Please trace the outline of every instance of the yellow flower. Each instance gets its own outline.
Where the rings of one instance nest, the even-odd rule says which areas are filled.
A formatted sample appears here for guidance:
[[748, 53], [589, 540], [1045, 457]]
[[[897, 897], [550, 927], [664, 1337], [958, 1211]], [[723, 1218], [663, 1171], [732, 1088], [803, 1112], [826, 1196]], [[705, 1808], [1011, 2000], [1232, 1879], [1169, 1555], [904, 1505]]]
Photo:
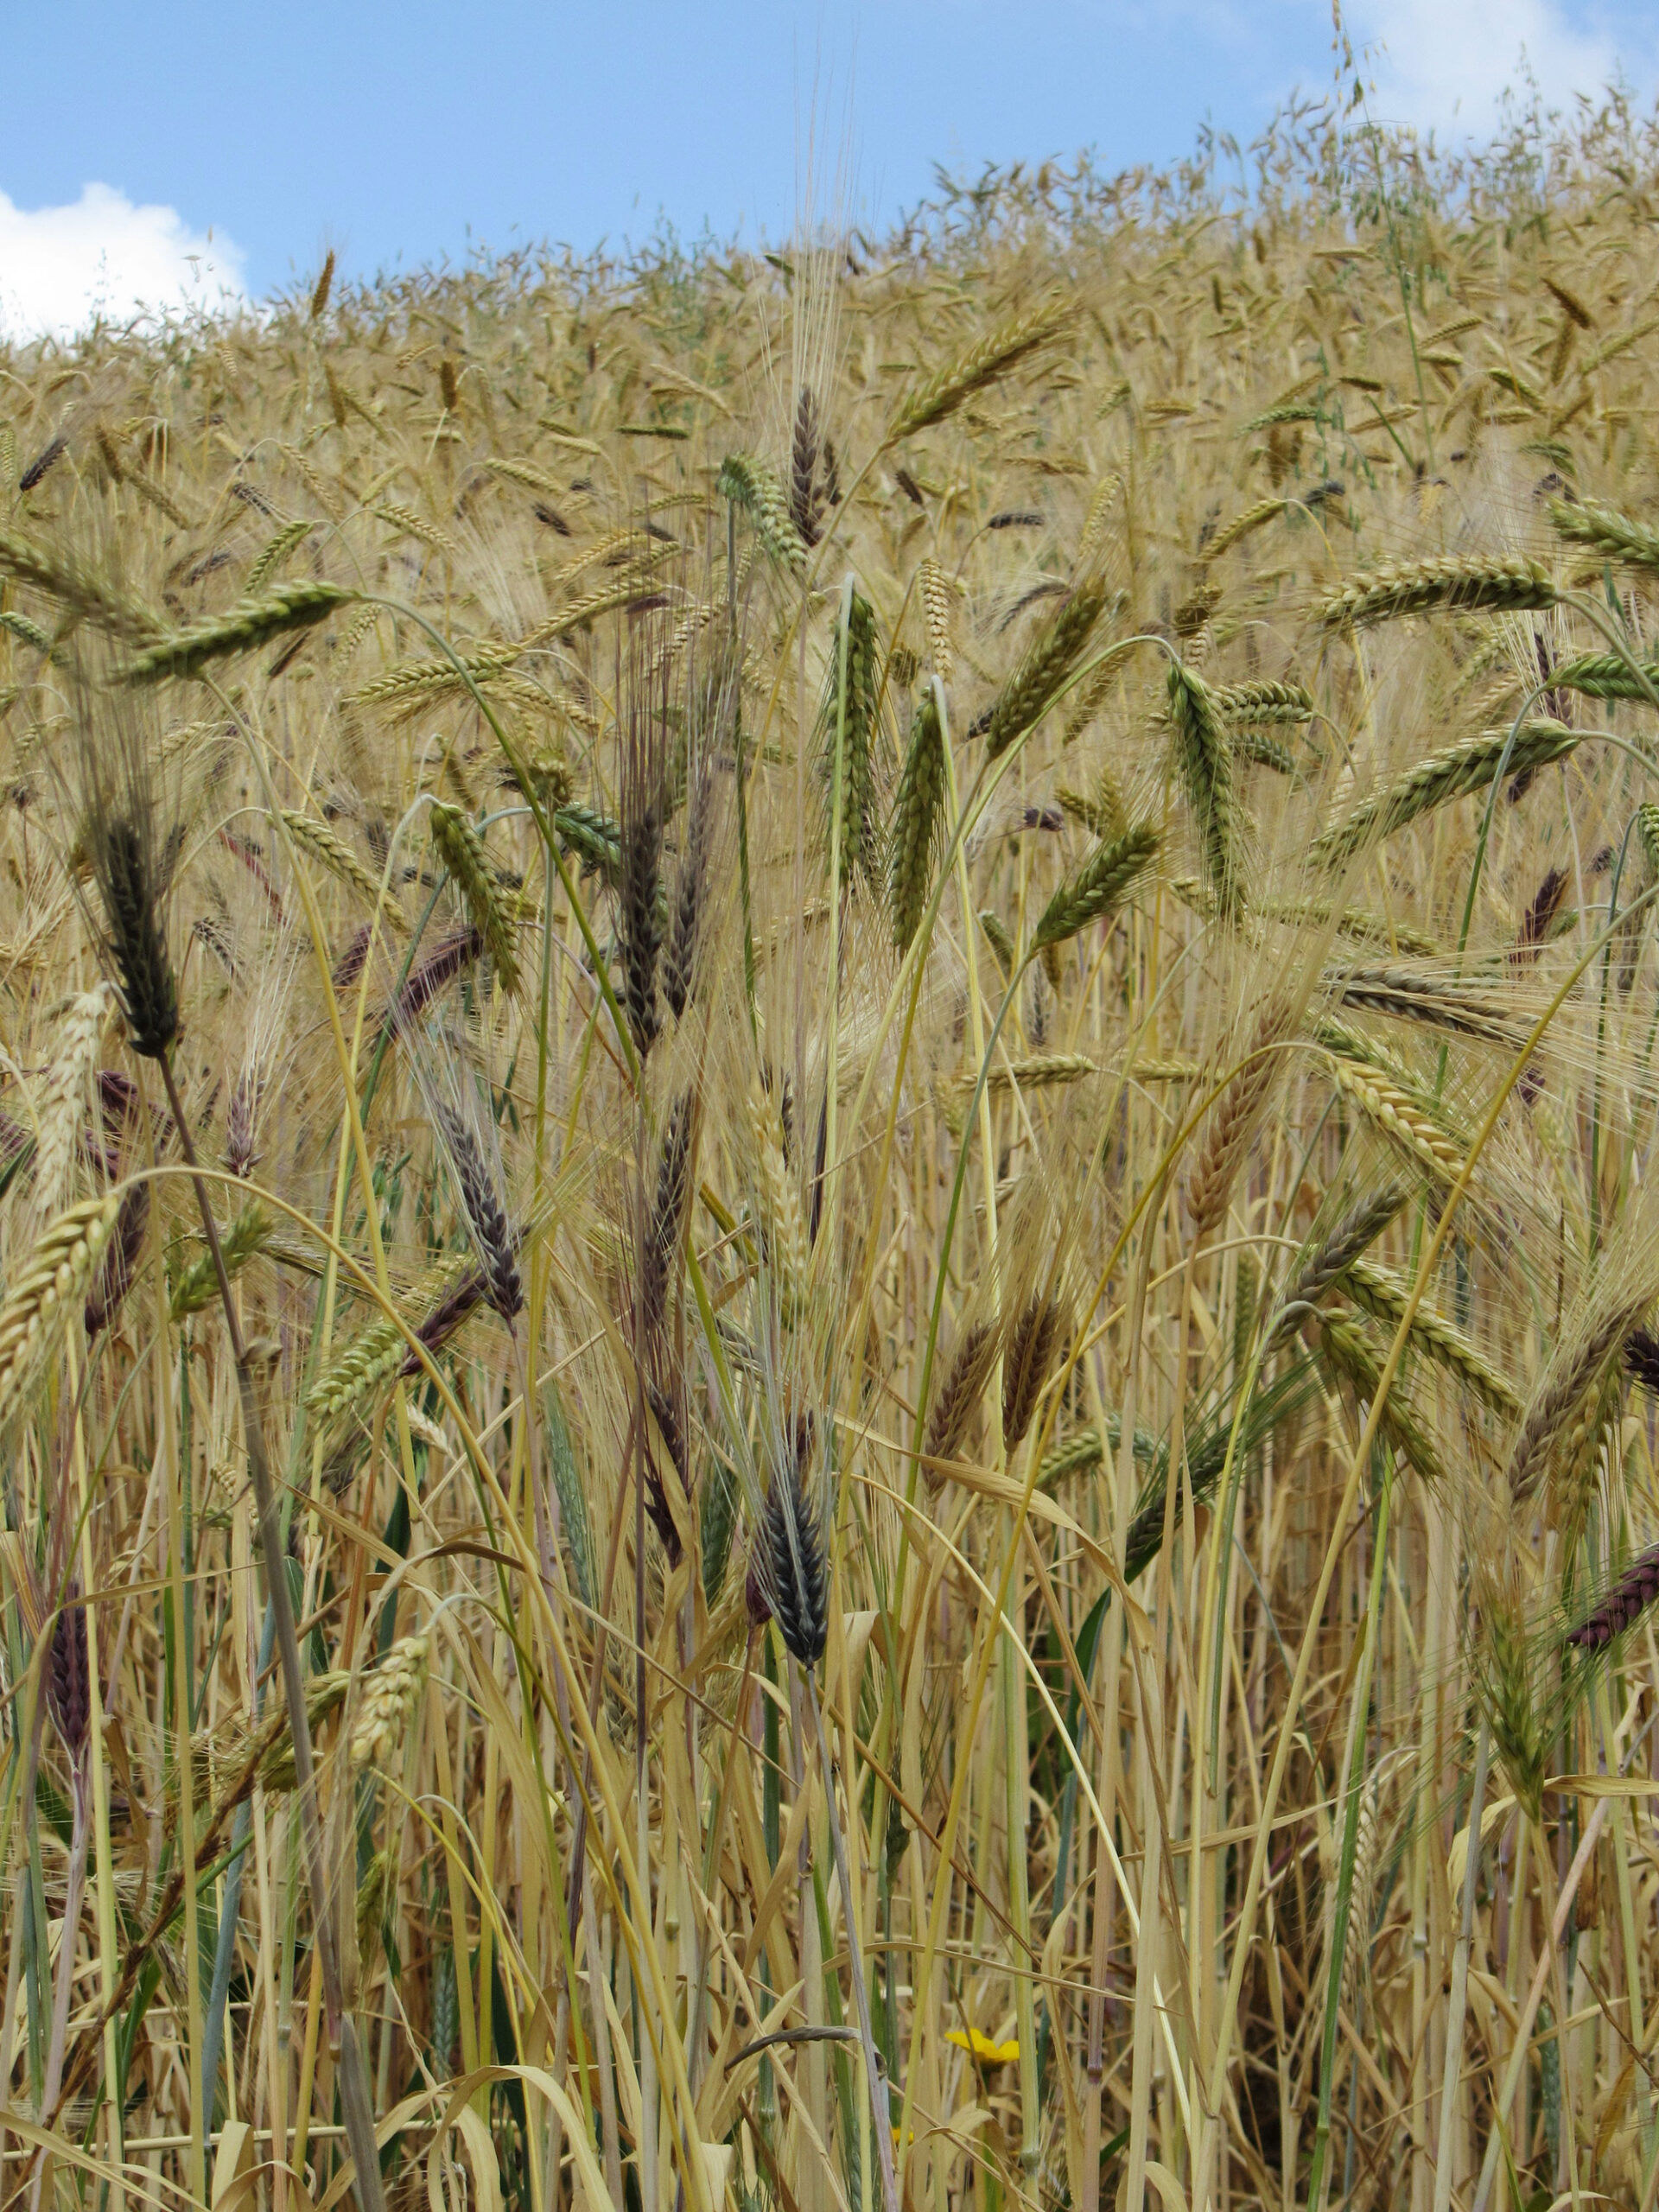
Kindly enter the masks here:
[[999, 2043], [985, 2036], [978, 2029], [970, 2029], [965, 2034], [957, 2029], [947, 2031], [946, 2041], [969, 2052], [975, 2058], [988, 2064], [1000, 2065], [1016, 2063], [1020, 2053], [1017, 2037]]

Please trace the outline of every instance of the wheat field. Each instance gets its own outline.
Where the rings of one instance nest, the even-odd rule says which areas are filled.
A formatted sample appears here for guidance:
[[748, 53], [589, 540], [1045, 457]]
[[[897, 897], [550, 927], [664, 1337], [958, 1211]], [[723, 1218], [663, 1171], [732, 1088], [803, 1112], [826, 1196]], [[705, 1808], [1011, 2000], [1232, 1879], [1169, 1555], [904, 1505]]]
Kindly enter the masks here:
[[661, 247], [625, 264], [523, 257], [362, 287], [322, 270], [261, 315], [14, 349], [0, 359], [0, 2202], [24, 2205], [751, 2212], [1653, 2204], [1659, 2184], [1659, 1832], [1655, 1829], [1659, 1028], [1659, 140], [1618, 103], [1453, 162], [1330, 111], [1283, 118], [1235, 191], [1224, 147], [1170, 179], [1019, 171], [947, 191], [891, 238], [821, 227], [769, 255]]

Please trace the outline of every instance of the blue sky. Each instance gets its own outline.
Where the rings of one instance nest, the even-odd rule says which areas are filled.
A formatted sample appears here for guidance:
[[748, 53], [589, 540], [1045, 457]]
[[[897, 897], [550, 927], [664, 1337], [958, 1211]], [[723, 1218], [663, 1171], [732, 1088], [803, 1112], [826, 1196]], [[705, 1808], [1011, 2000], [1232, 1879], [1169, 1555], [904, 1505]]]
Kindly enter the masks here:
[[[837, 0], [834, 7], [779, 0], [598, 0], [589, 6], [520, 0], [284, 0], [281, 7], [210, 0], [54, 0], [7, 14], [8, 116], [0, 156], [0, 309], [16, 328], [63, 321], [88, 285], [114, 309], [213, 267], [212, 282], [263, 294], [315, 267], [328, 244], [357, 275], [550, 236], [583, 246], [648, 235], [661, 214], [682, 232], [779, 236], [792, 221], [804, 137], [816, 111], [828, 171], [850, 152], [849, 213], [879, 226], [930, 188], [935, 161], [962, 169], [1093, 147], [1107, 168], [1180, 156], [1205, 121], [1248, 138], [1290, 90], [1331, 81], [1330, 0]], [[1484, 126], [1524, 46], [1548, 92], [1593, 89], [1618, 60], [1650, 97], [1659, 50], [1653, 10], [1615, 0], [1348, 0], [1350, 33], [1369, 49], [1379, 111], [1440, 129]]]

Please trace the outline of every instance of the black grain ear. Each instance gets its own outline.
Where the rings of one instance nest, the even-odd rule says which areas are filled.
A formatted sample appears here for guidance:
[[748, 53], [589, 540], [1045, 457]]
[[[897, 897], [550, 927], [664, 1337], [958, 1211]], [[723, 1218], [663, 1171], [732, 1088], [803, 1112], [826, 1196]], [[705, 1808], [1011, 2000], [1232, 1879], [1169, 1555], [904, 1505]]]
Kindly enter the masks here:
[[79, 1584], [71, 1582], [54, 1624], [48, 1667], [47, 1696], [54, 1723], [71, 1758], [78, 1760], [86, 1743], [90, 1720], [90, 1675], [85, 1608], [79, 1601]]
[[772, 1611], [786, 1649], [803, 1668], [814, 1669], [826, 1649], [828, 1614], [827, 1571], [823, 1537], [817, 1516], [806, 1496], [802, 1479], [800, 1436], [804, 1428], [810, 1451], [811, 1427], [810, 1418], [798, 1425], [798, 1450], [794, 1465], [775, 1471], [767, 1500], [762, 1531], [766, 1574]]
[[93, 871], [104, 906], [110, 948], [133, 1050], [143, 1058], [160, 1058], [168, 1051], [179, 1030], [176, 984], [160, 917], [164, 885], [145, 823], [135, 810], [91, 825]]

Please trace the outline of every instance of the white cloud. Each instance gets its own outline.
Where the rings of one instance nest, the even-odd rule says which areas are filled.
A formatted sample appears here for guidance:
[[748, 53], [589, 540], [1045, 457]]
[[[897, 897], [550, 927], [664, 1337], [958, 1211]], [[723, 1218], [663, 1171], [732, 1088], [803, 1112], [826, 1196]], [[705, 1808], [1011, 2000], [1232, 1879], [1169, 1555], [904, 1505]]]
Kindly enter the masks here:
[[242, 252], [224, 233], [199, 235], [169, 206], [134, 206], [122, 193], [101, 183], [87, 183], [74, 204], [25, 211], [0, 192], [0, 336], [21, 340], [46, 334], [66, 338], [86, 327], [97, 314], [120, 324], [140, 314], [219, 306], [245, 297]]
[[1634, 71], [1651, 58], [1587, 25], [1578, 26], [1558, 0], [1368, 0], [1346, 10], [1351, 35], [1370, 50], [1366, 74], [1376, 76], [1378, 113], [1421, 126], [1481, 134], [1492, 124], [1497, 100], [1506, 88], [1524, 92], [1522, 55], [1548, 106], [1568, 107], [1573, 93], [1599, 94], [1615, 75], [1621, 62]]

